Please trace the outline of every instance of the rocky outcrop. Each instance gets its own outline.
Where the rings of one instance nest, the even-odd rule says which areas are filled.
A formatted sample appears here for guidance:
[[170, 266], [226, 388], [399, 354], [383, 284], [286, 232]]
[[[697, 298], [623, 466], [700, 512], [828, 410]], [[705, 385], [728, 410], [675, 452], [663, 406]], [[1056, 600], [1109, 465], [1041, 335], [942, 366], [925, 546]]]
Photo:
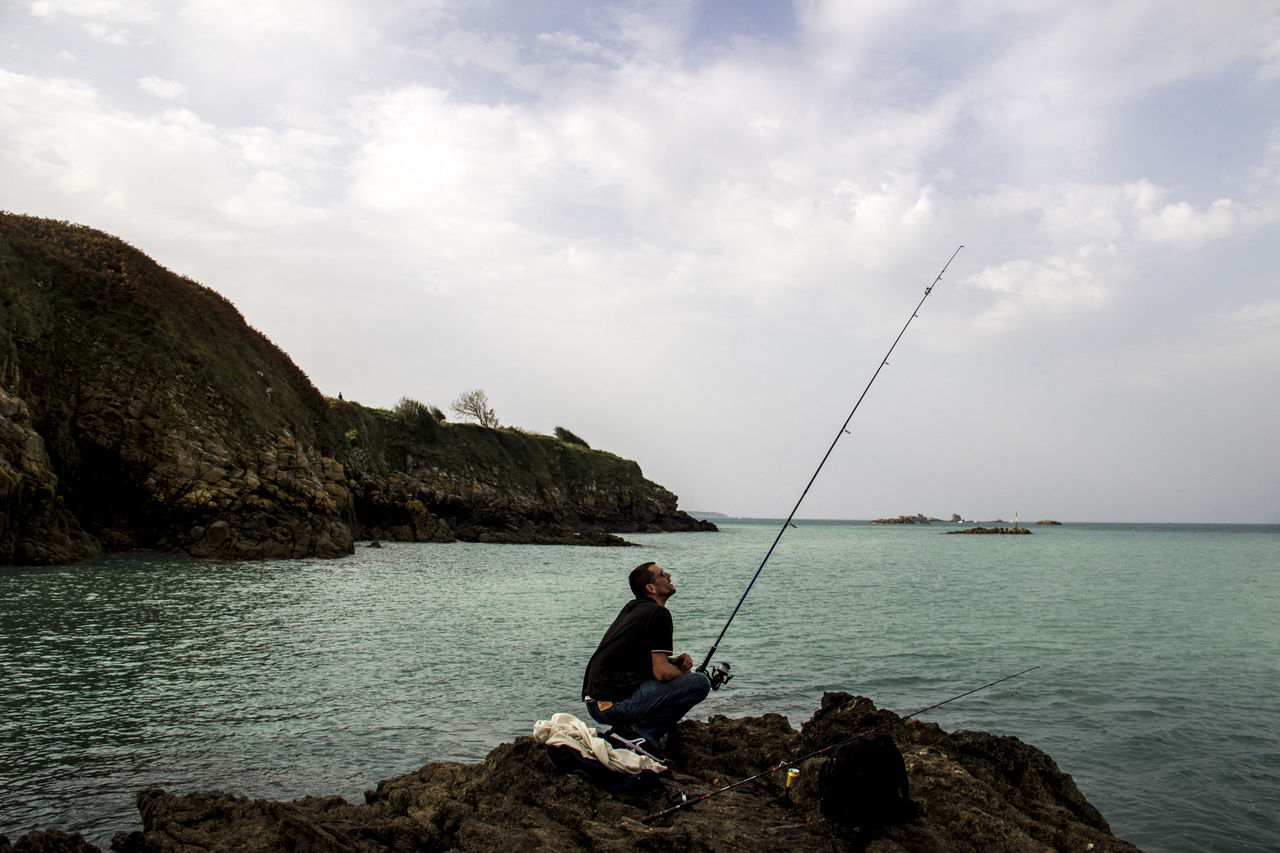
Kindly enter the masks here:
[[[0, 215], [0, 295], [5, 309], [0, 326], [0, 387], [29, 412], [29, 429], [43, 441], [50, 471], [43, 492], [60, 515], [32, 513], [27, 505], [7, 504], [16, 522], [0, 535], [0, 550], [14, 550], [14, 560], [54, 562], [139, 546], [220, 558], [335, 556], [351, 551], [350, 500], [343, 487], [341, 470], [322, 450], [318, 424], [326, 402], [289, 358], [247, 325], [233, 306], [215, 292], [168, 272], [127, 244], [90, 229], [28, 217]], [[57, 542], [57, 525], [81, 530], [77, 548], [23, 556], [13, 532], [20, 527], [27, 542]]]
[[332, 402], [330, 418], [340, 423], [354, 444], [342, 454], [355, 510], [357, 537], [397, 541], [464, 541], [607, 545], [626, 544], [612, 533], [715, 530], [715, 526], [678, 511], [676, 495], [646, 479], [637, 463], [578, 443], [514, 429], [490, 429], [471, 424], [414, 423], [400, 413], [380, 412], [349, 403]]
[[1033, 533], [1029, 529], [1017, 526], [1009, 527], [977, 527], [946, 531], [947, 534], [1030, 534]]
[[[906, 515], [876, 519], [871, 523], [880, 524], [928, 524], [942, 521], [941, 519], [930, 517], [918, 513], [914, 515]], [[952, 521], [958, 520], [958, 516], [953, 516]]]
[[1035, 522], [1036, 525], [1047, 526], [1061, 526], [1062, 523], [1060, 521], [1049, 519], [1042, 519]]
[[215, 292], [161, 268], [136, 249], [97, 231], [54, 221], [0, 213], [0, 554], [0, 562], [60, 563], [111, 550], [145, 547], [217, 558], [331, 557], [351, 553], [355, 539], [625, 544], [614, 532], [715, 529], [678, 511], [675, 496], [644, 478], [636, 464], [561, 438], [412, 418], [323, 397], [298, 367]]
[[42, 438], [33, 428], [29, 409], [23, 401], [0, 389], [0, 563], [58, 564], [98, 555], [102, 551], [96, 539], [83, 531], [74, 515], [67, 511], [59, 499], [58, 481]]
[[[821, 709], [797, 733], [782, 715], [684, 722], [672, 734], [668, 749], [673, 775], [660, 793], [612, 796], [574, 775], [556, 773], [541, 745], [528, 736], [495, 748], [481, 764], [436, 763], [379, 784], [357, 806], [338, 797], [309, 797], [289, 803], [252, 800], [214, 791], [177, 796], [152, 788], [138, 794], [143, 831], [117, 834], [111, 848], [120, 853], [174, 853], [198, 850], [309, 851], [313, 853], [408, 850], [551, 850], [852, 851], [933, 853], [1068, 850], [1133, 853], [1138, 849], [1112, 835], [1106, 821], [1048, 755], [1016, 738], [971, 731], [944, 732], [933, 724], [903, 720], [864, 699], [834, 692], [823, 697]], [[690, 800], [874, 728], [892, 735], [905, 759], [915, 816], [901, 824], [866, 833], [833, 824], [823, 815], [822, 800], [842, 793], [822, 790], [817, 781], [828, 752], [801, 762], [797, 784], [787, 788], [778, 772], [657, 819], [653, 815], [685, 794]], [[36, 832], [19, 841], [28, 850], [90, 850], [56, 845], [68, 839]]]

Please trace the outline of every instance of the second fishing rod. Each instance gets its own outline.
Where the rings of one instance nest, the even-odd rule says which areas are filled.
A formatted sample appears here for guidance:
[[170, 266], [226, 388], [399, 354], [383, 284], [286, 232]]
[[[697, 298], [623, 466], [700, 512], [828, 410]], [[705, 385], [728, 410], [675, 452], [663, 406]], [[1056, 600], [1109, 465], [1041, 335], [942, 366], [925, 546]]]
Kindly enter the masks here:
[[776, 536], [717, 638], [696, 671], [706, 673], [710, 680], [712, 688], [716, 690], [733, 677], [728, 663], [722, 662], [708, 674], [707, 669], [729, 627], [787, 529], [791, 526], [800, 507], [841, 438], [849, 433], [848, 427], [859, 407], [913, 320], [927, 299], [963, 246], [959, 245], [931, 283], [925, 289], [924, 294], [899, 332], [860, 395], [832, 441], [789, 514], [783, 522]]

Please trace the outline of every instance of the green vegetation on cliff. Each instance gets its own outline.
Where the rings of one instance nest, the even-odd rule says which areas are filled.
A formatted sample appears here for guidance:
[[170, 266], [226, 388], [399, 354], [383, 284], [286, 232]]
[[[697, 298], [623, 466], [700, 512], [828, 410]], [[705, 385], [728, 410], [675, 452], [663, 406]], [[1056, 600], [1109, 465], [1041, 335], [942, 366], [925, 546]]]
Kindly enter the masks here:
[[216, 292], [162, 268], [130, 245], [93, 229], [30, 216], [0, 215], [0, 562], [61, 562], [112, 549], [143, 546], [225, 558], [348, 554], [356, 538], [617, 543], [607, 532], [707, 528], [676, 509], [675, 495], [644, 479], [636, 463], [561, 438], [447, 422], [438, 409], [405, 398], [394, 412], [323, 398], [300, 369]]

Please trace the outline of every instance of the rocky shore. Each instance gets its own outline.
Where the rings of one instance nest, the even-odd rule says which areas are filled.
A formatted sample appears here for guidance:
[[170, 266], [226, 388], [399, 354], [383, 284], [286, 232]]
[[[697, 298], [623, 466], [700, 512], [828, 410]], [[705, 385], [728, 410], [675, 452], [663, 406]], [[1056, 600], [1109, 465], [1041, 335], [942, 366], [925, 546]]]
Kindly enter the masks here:
[[[780, 715], [682, 722], [672, 734], [667, 750], [673, 774], [660, 793], [611, 796], [577, 776], [555, 772], [542, 745], [529, 736], [498, 746], [479, 764], [435, 763], [379, 784], [357, 805], [336, 797], [309, 797], [289, 803], [252, 800], [216, 791], [177, 795], [150, 788], [137, 795], [143, 830], [117, 833], [110, 848], [118, 853], [194, 853], [198, 851], [305, 851], [319, 853], [437, 850], [485, 851], [498, 850], [614, 851], [635, 850], [758, 851], [797, 850], [947, 853], [1065, 850], [1132, 853], [1138, 848], [1113, 836], [1106, 821], [1048, 755], [1016, 738], [973, 731], [944, 732], [934, 724], [902, 719], [861, 697], [829, 692], [814, 716], [797, 731]], [[870, 729], [890, 733], [905, 759], [915, 814], [908, 821], [865, 834], [836, 825], [824, 816], [818, 774], [826, 754], [803, 762], [796, 783], [788, 790], [780, 772], [653, 821], [647, 819], [683, 794], [693, 798]], [[0, 851], [94, 851], [82, 837], [55, 831], [29, 833], [12, 844], [0, 836]]]

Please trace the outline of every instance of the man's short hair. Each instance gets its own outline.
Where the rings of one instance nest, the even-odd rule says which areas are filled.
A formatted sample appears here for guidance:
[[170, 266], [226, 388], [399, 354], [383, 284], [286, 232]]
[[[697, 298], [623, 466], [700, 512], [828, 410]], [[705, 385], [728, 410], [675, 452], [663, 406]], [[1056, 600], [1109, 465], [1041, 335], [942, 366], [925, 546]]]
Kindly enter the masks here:
[[636, 598], [646, 598], [648, 594], [645, 587], [654, 580], [651, 569], [658, 564], [652, 561], [641, 564], [631, 571], [629, 578], [629, 586]]

